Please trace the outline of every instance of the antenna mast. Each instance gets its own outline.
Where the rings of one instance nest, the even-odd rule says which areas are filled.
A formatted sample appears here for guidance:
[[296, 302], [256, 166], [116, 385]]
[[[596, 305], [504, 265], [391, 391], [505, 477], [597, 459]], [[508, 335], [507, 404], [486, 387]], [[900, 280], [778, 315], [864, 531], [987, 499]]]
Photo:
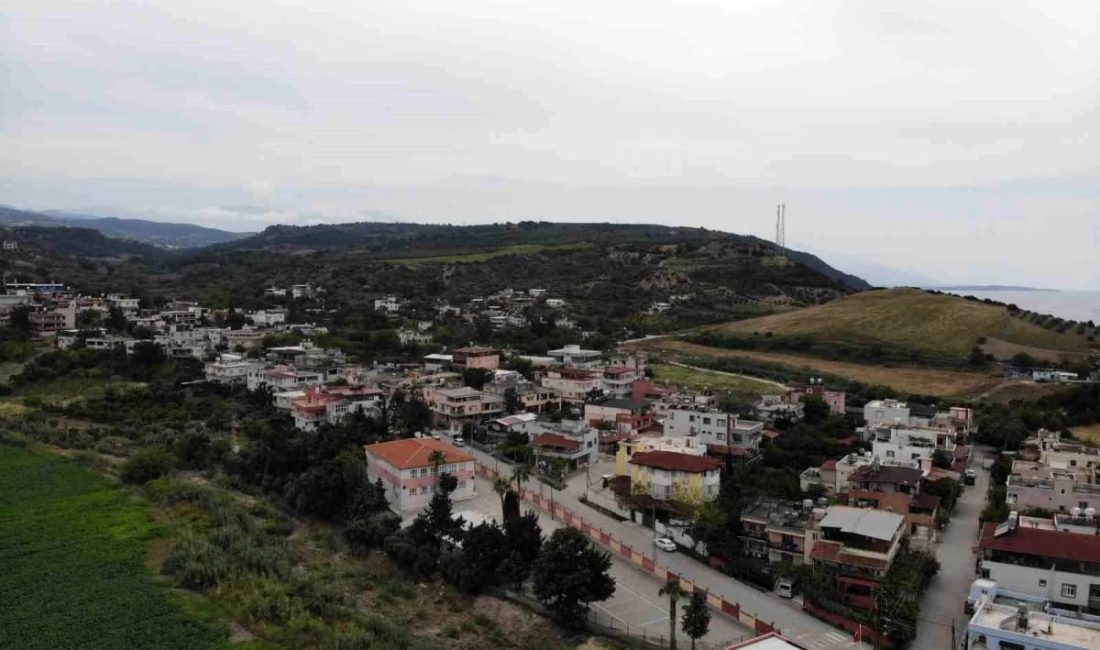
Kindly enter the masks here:
[[777, 204], [777, 214], [776, 225], [775, 244], [781, 251], [785, 250], [785, 203]]

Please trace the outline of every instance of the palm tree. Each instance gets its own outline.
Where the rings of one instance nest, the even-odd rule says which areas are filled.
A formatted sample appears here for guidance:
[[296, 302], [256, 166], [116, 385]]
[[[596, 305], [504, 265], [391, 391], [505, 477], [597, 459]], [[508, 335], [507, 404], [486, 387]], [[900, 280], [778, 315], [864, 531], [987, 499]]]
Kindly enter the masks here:
[[446, 461], [446, 456], [442, 451], [437, 450], [430, 453], [428, 459], [433, 464], [433, 473], [437, 478], [440, 474], [440, 469]]
[[658, 595], [661, 596], [667, 595], [669, 597], [670, 633], [670, 650], [676, 650], [677, 646], [676, 641], [676, 608], [678, 600], [685, 595], [685, 593], [678, 580], [669, 579], [664, 586], [660, 588]]
[[511, 484], [508, 478], [503, 476], [497, 476], [493, 482], [493, 491], [500, 497], [502, 508], [502, 518], [506, 517], [505, 506], [505, 500], [507, 493], [511, 491]]
[[522, 494], [522, 485], [530, 478], [530, 466], [521, 463], [514, 466], [513, 469], [512, 478], [516, 484], [516, 493], [518, 497]]

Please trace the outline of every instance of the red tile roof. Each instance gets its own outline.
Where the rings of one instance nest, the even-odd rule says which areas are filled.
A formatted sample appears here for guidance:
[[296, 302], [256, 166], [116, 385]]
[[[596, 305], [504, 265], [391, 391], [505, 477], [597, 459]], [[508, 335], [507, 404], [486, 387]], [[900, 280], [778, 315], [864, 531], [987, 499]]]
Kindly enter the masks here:
[[377, 457], [398, 469], [407, 469], [432, 466], [433, 462], [429, 458], [435, 450], [444, 453], [446, 463], [460, 463], [472, 461], [472, 457], [443, 442], [430, 438], [411, 438], [363, 446], [367, 454]]
[[721, 467], [721, 462], [711, 458], [668, 451], [650, 451], [648, 452], [638, 452], [633, 454], [629, 462], [633, 464], [667, 470], [691, 472], [695, 473], [717, 469]]
[[1100, 563], [1100, 536], [1033, 528], [1023, 526], [999, 537], [993, 537], [997, 523], [989, 522], [983, 526], [979, 545], [982, 550], [992, 550], [1051, 558]]
[[580, 448], [580, 442], [552, 433], [541, 433], [529, 442], [533, 446], [537, 446], [558, 448], [575, 450]]
[[608, 375], [614, 375], [623, 374], [627, 373], [634, 372], [633, 368], [621, 366], [610, 366], [604, 369], [604, 373]]
[[722, 456], [726, 456], [726, 455], [739, 457], [747, 455], [747, 449], [740, 447], [730, 447], [725, 445], [715, 444], [707, 444], [708, 453]]
[[820, 467], [820, 471], [835, 471], [837, 467], [837, 459], [830, 459], [823, 462]]

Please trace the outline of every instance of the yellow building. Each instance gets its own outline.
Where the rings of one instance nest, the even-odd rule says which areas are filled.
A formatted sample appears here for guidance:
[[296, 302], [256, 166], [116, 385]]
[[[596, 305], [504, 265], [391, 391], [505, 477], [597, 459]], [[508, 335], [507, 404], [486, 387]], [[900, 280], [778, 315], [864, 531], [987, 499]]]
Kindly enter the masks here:
[[661, 451], [667, 451], [696, 456], [703, 456], [706, 452], [706, 446], [697, 444], [696, 438], [687, 437], [681, 438], [660, 438], [637, 438], [620, 441], [616, 456], [616, 467], [615, 472], [617, 476], [629, 476], [631, 472], [629, 461], [633, 454], [638, 452]]
[[645, 494], [657, 500], [672, 500], [695, 505], [718, 498], [722, 462], [710, 457], [669, 451], [637, 451], [631, 455], [627, 464], [632, 494]]

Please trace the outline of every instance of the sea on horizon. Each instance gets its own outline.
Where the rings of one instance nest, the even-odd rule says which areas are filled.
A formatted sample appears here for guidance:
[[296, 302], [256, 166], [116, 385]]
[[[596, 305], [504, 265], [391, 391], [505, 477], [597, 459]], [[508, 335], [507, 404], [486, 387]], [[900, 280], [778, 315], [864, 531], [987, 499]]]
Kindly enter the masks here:
[[1014, 290], [1010, 289], [998, 290], [979, 291], [947, 290], [947, 292], [959, 295], [971, 295], [981, 299], [989, 299], [1008, 304], [1014, 304], [1023, 309], [1044, 314], [1048, 314], [1070, 320], [1085, 322], [1091, 320], [1095, 323], [1100, 323], [1100, 291]]

